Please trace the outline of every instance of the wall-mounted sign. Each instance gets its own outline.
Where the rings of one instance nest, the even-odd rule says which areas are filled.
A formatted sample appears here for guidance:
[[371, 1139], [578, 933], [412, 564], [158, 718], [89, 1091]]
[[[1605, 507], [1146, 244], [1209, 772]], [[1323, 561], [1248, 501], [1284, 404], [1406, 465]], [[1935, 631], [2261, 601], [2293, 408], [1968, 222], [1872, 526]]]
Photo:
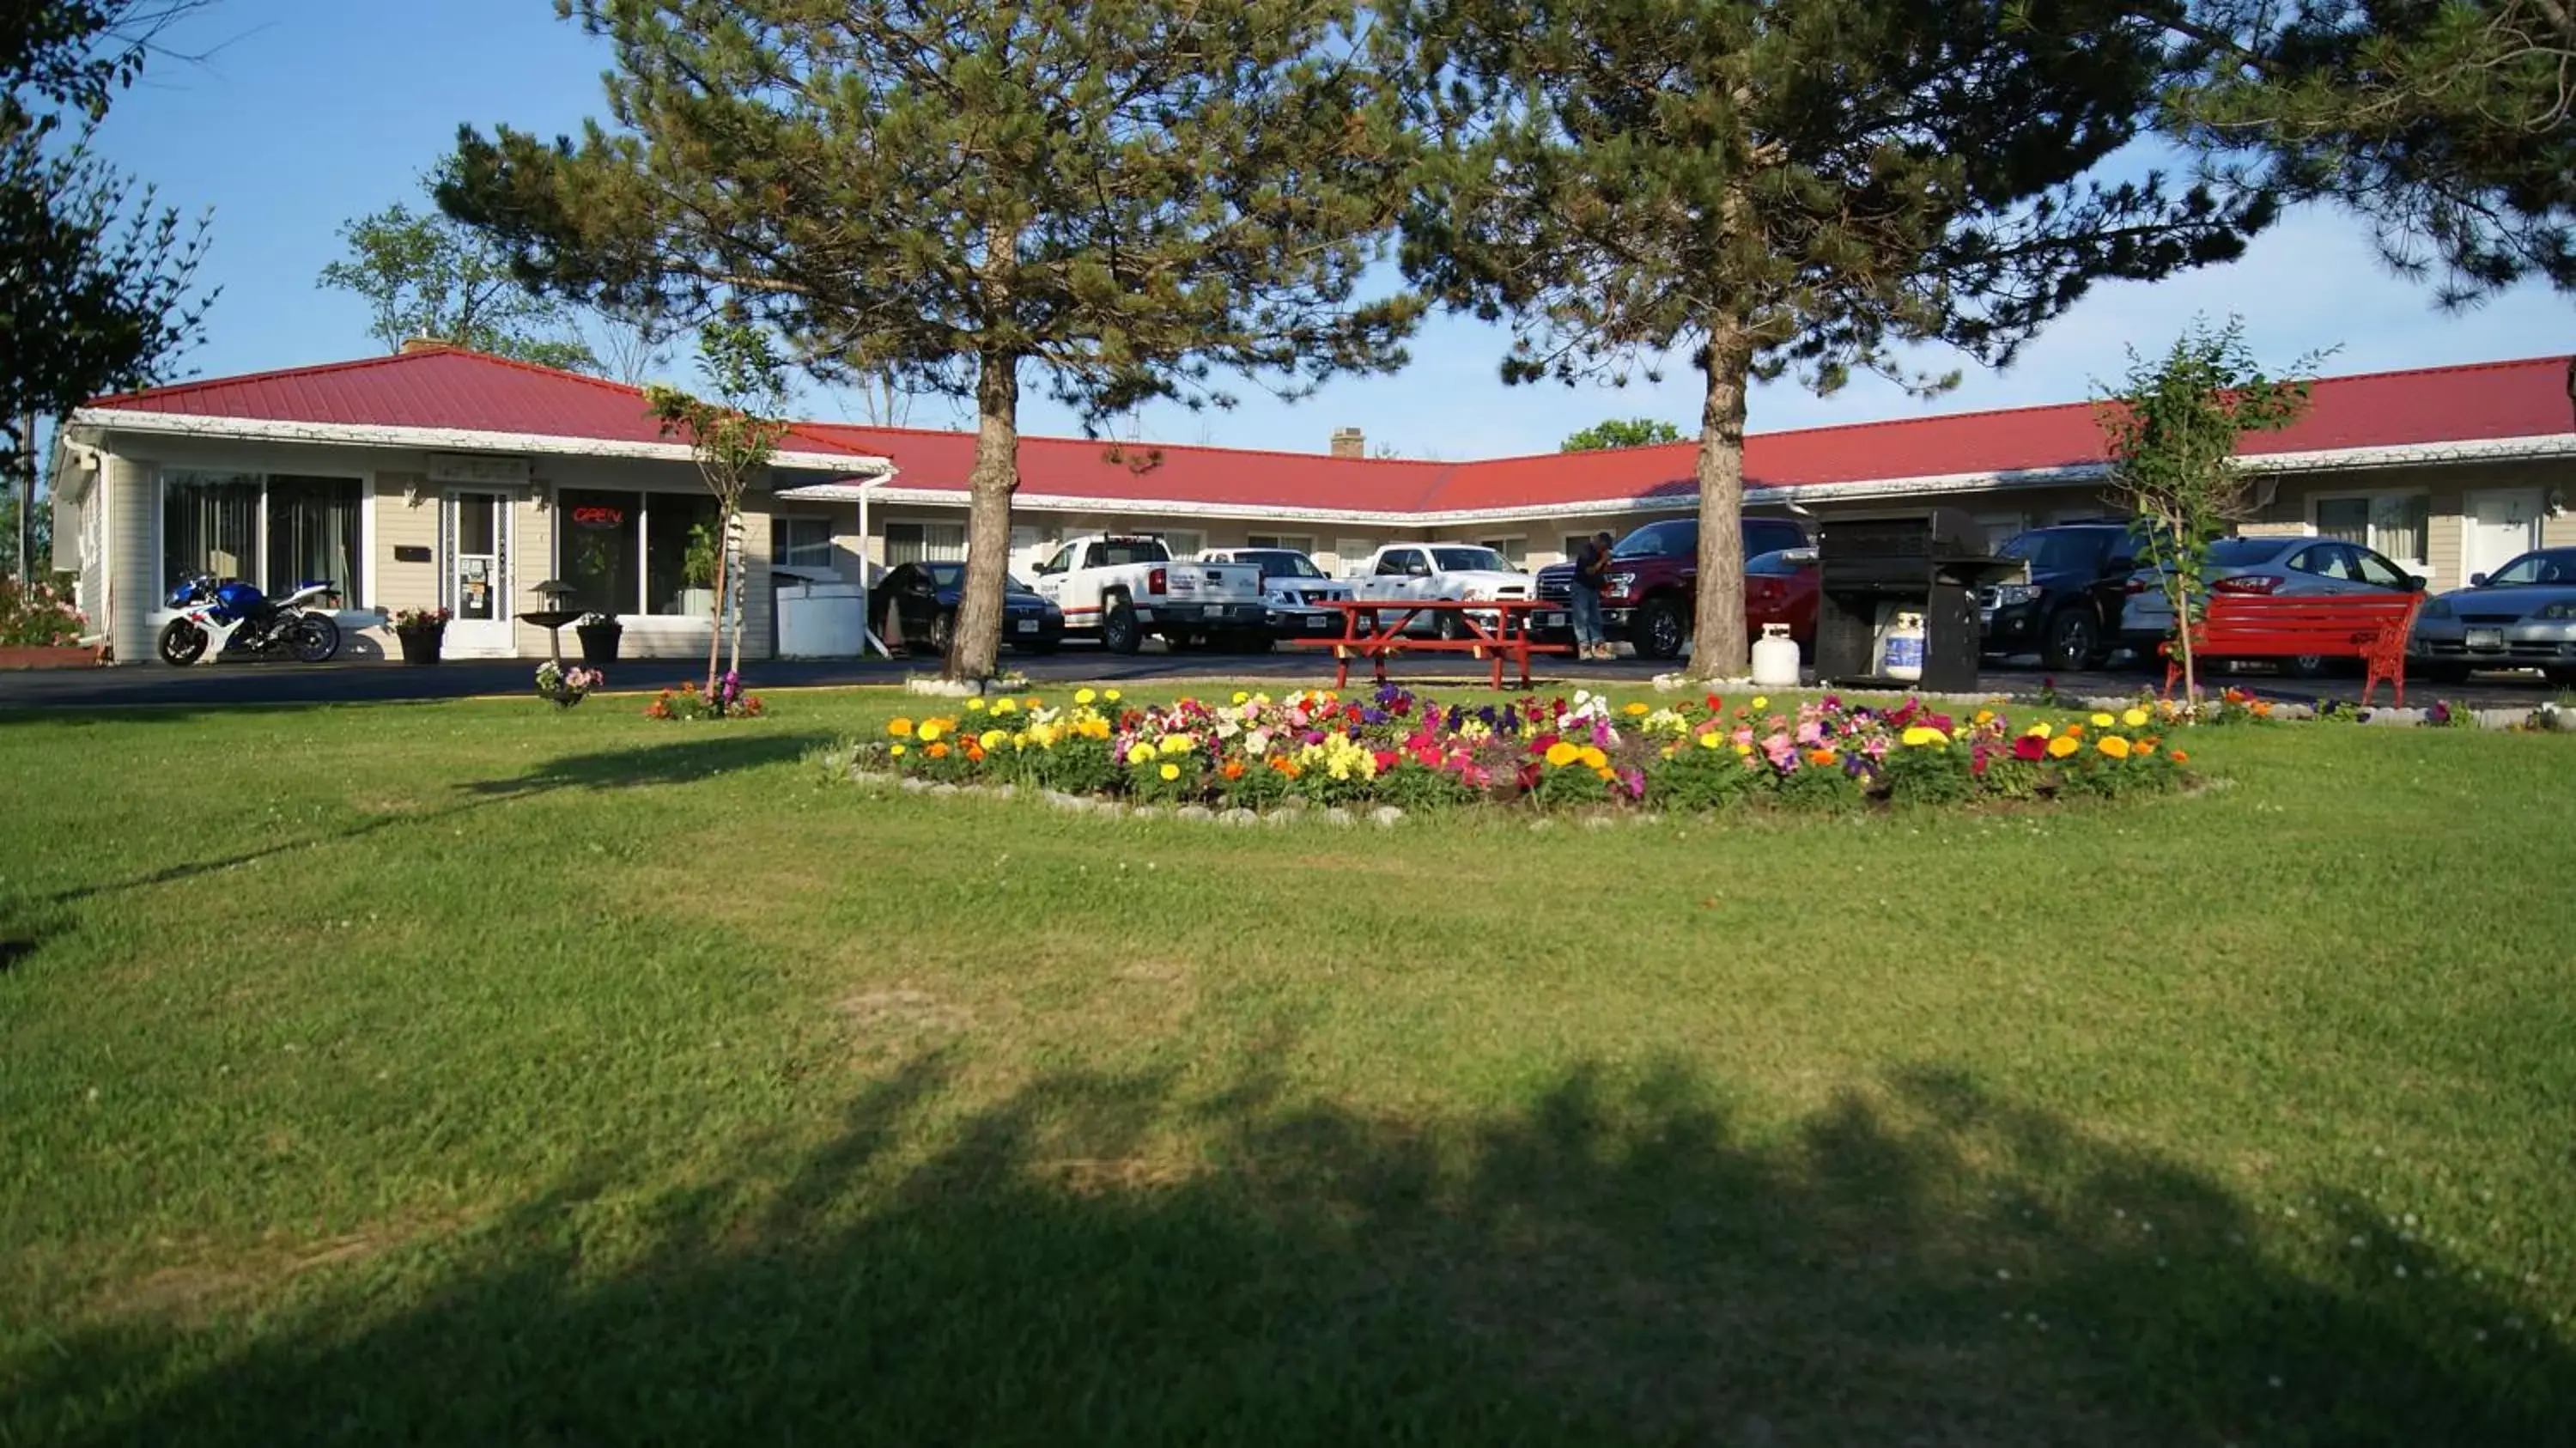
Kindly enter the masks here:
[[515, 487], [527, 487], [531, 478], [531, 463], [525, 458], [463, 454], [431, 454], [427, 460], [427, 475], [432, 482]]
[[426, 545], [396, 545], [394, 549], [394, 560], [401, 563], [428, 563], [432, 561], [432, 549]]
[[610, 506], [579, 506], [570, 510], [570, 515], [575, 526], [587, 529], [602, 530], [612, 530], [621, 526], [623, 521], [623, 508]]

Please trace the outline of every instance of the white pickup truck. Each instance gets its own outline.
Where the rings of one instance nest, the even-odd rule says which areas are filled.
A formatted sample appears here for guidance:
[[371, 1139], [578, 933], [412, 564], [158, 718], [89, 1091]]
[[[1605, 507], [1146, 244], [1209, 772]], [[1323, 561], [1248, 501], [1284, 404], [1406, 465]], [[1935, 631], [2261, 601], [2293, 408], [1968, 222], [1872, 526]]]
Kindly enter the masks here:
[[1264, 603], [1272, 637], [1337, 637], [1346, 625], [1343, 613], [1331, 604], [1355, 597], [1352, 583], [1330, 577], [1305, 551], [1269, 547], [1211, 548], [1197, 555], [1201, 562], [1248, 564], [1261, 568]]
[[[1427, 542], [1396, 542], [1379, 547], [1370, 558], [1350, 573], [1359, 599], [1421, 599], [1467, 601], [1532, 598], [1536, 593], [1535, 575], [1512, 568], [1496, 550], [1476, 545]], [[1455, 612], [1445, 611], [1417, 616], [1408, 627], [1413, 632], [1437, 631], [1450, 638], [1464, 635], [1464, 624]]]
[[1061, 607], [1068, 637], [1095, 634], [1112, 653], [1135, 654], [1147, 634], [1162, 636], [1175, 649], [1203, 641], [1249, 646], [1270, 638], [1260, 569], [1258, 565], [1174, 560], [1162, 537], [1150, 535], [1091, 535], [1071, 539], [1033, 572], [1036, 591]]

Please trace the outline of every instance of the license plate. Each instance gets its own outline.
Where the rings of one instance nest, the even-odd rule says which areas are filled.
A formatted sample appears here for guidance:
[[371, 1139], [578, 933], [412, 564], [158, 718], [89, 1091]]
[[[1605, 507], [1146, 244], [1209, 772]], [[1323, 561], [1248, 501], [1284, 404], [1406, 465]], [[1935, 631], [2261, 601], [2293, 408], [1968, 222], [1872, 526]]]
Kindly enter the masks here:
[[2501, 650], [2506, 646], [2501, 628], [2471, 628], [2464, 631], [2464, 647], [2473, 650]]
[[1307, 626], [1313, 631], [1325, 631], [1330, 625], [1332, 621], [1326, 617], [1316, 616], [1308, 619]]
[[1016, 632], [1023, 634], [1034, 634], [1038, 632], [1040, 627], [1038, 621], [1032, 620], [1022, 620], [1015, 624]]
[[1539, 616], [1539, 627], [1551, 629], [1567, 627], [1570, 623], [1569, 615], [1562, 612], [1548, 612]]

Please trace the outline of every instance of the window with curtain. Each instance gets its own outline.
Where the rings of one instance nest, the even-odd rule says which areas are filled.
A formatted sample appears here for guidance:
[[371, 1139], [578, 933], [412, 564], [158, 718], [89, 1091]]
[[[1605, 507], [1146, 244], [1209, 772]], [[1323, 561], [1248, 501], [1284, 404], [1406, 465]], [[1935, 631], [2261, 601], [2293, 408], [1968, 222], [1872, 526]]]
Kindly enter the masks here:
[[834, 564], [832, 525], [827, 518], [815, 517], [778, 516], [771, 519], [771, 562], [775, 565], [829, 570]]
[[886, 532], [886, 561], [888, 568], [912, 562], [961, 561], [966, 555], [966, 528], [961, 524], [889, 523]]
[[560, 579], [573, 587], [566, 606], [610, 614], [632, 614], [638, 609], [643, 555], [643, 498], [639, 493], [564, 489], [558, 496], [558, 564]]
[[1247, 546], [1254, 548], [1283, 549], [1304, 552], [1312, 556], [1316, 551], [1316, 538], [1312, 535], [1299, 535], [1283, 534], [1273, 535], [1251, 534], [1247, 536]]
[[268, 479], [268, 513], [264, 588], [271, 597], [283, 597], [308, 580], [334, 581], [345, 600], [361, 598], [361, 487], [356, 479], [278, 476]]
[[2429, 555], [2429, 493], [2404, 493], [2318, 500], [2315, 505], [2315, 524], [2321, 536], [2372, 548], [2392, 560], [2422, 565]]
[[646, 587], [645, 613], [656, 615], [691, 615], [712, 618], [711, 608], [684, 606], [683, 591], [693, 589], [713, 590], [712, 553], [705, 553], [707, 570], [698, 580], [689, 577], [688, 564], [693, 547], [720, 548], [723, 540], [716, 536], [718, 510], [713, 496], [660, 493], [643, 495]]
[[1161, 536], [1174, 559], [1188, 559], [1194, 557], [1205, 548], [1205, 534], [1199, 530], [1176, 529], [1162, 531]]
[[187, 579], [206, 573], [221, 579], [254, 580], [261, 480], [254, 474], [171, 471], [163, 473], [163, 596]]

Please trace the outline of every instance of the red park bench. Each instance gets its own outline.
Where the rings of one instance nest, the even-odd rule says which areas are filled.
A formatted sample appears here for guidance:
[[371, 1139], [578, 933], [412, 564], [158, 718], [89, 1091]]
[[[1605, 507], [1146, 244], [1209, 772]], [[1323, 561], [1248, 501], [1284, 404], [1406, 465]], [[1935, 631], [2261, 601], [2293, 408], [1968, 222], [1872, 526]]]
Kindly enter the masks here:
[[[1344, 616], [1344, 633], [1339, 637], [1285, 639], [1287, 646], [1332, 648], [1337, 664], [1335, 690], [1346, 688], [1353, 658], [1371, 659], [1378, 683], [1387, 682], [1387, 657], [1398, 652], [1460, 652], [1491, 663], [1492, 686], [1501, 690], [1505, 661], [1516, 662], [1520, 688], [1532, 687], [1529, 667], [1532, 654], [1573, 653], [1571, 644], [1538, 642], [1530, 633], [1535, 614], [1560, 615], [1564, 606], [1526, 598], [1470, 601], [1381, 599], [1333, 601]], [[1416, 618], [1426, 615], [1454, 615], [1463, 638], [1412, 637], [1405, 630]]]
[[[2191, 626], [2192, 648], [2197, 659], [2326, 657], [2359, 659], [2365, 667], [2364, 706], [2381, 680], [2392, 683], [2398, 707], [2404, 704], [2404, 657], [2411, 626], [2424, 598], [2420, 593], [2368, 593], [2292, 596], [2215, 593], [2209, 597], [2203, 618]], [[2182, 673], [2171, 641], [2158, 646], [2167, 659], [2166, 696]]]

